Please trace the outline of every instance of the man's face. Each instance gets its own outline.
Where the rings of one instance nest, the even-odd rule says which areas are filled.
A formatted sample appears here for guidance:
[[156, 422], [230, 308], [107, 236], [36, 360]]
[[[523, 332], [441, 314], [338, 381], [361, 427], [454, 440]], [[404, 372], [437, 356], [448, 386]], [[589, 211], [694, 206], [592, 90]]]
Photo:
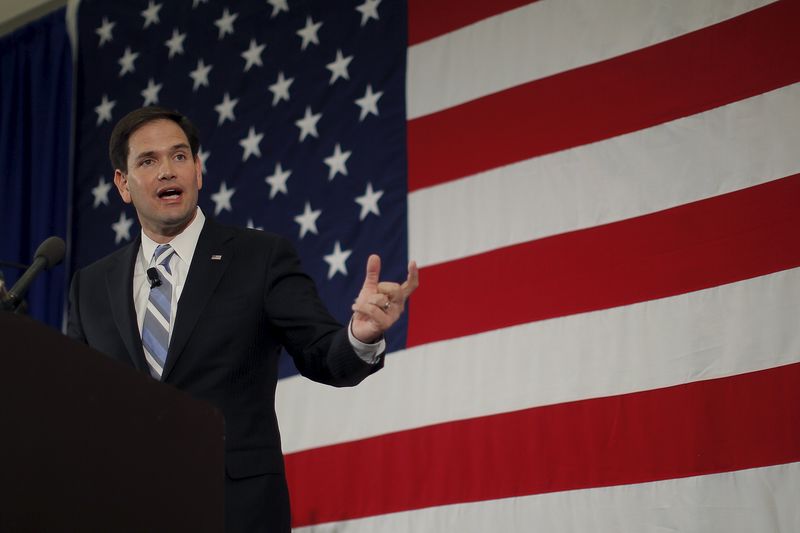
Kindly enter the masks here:
[[186, 228], [195, 216], [199, 190], [202, 186], [201, 161], [193, 158], [187, 137], [177, 123], [165, 119], [150, 122], [136, 130], [128, 139], [129, 154], [127, 161], [127, 174], [116, 168], [114, 181], [124, 202], [133, 203], [145, 234], [156, 242], [166, 242]]

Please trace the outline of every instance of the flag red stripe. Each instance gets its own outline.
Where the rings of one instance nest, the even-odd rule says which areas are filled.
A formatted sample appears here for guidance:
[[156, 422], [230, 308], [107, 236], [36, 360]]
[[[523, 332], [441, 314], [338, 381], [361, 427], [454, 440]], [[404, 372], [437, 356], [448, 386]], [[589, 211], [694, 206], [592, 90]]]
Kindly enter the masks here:
[[537, 0], [494, 0], [490, 3], [483, 0], [408, 0], [408, 33], [409, 45], [414, 45], [487, 18], [518, 7], [535, 2]]
[[800, 209], [796, 206], [800, 193], [800, 173], [782, 179], [643, 216], [520, 244], [421, 269], [422, 283], [410, 302], [407, 346], [412, 346], [544, 319], [619, 306], [689, 292], [800, 266]]
[[612, 59], [522, 85], [407, 122], [409, 190], [415, 190], [456, 179], [510, 163], [627, 133], [700, 112], [796, 82], [800, 79], [800, 43], [795, 22], [800, 19], [800, 2], [783, 0], [716, 25]]
[[566, 403], [442, 424], [288, 455], [286, 461], [293, 505], [294, 526], [300, 526], [449, 504], [585, 488], [638, 483], [800, 461], [800, 363], [757, 372], [624, 395]]

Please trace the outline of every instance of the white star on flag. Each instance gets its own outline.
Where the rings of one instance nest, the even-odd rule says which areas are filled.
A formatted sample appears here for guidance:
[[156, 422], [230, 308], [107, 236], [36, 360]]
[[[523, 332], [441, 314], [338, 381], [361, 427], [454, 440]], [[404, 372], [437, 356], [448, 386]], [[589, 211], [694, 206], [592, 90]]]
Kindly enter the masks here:
[[135, 72], [134, 60], [135, 61], [140, 53], [133, 53], [130, 48], [131, 47], [126, 47], [123, 55], [118, 61], [121, 67], [119, 78], [130, 72]]
[[162, 89], [163, 84], [155, 84], [153, 79], [151, 77], [148, 82], [147, 88], [141, 91], [141, 95], [144, 97], [144, 101], [143, 106], [158, 104], [159, 102], [158, 92]]
[[213, 67], [212, 65], [205, 65], [203, 60], [200, 58], [196, 69], [190, 72], [190, 76], [194, 81], [193, 90], [196, 91], [201, 86], [208, 86], [209, 84], [208, 76], [210, 71]]
[[91, 191], [94, 198], [93, 208], [97, 208], [100, 204], [107, 205], [109, 204], [108, 194], [112, 186], [112, 182], [106, 182], [104, 177], [100, 177], [97, 185]]
[[283, 170], [280, 162], [278, 162], [275, 167], [274, 173], [264, 179], [270, 186], [270, 199], [272, 199], [280, 192], [288, 195], [288, 191], [286, 183], [291, 174], [291, 170]]
[[172, 36], [169, 40], [165, 41], [165, 46], [167, 46], [169, 50], [168, 58], [171, 59], [174, 55], [179, 54], [184, 54], [183, 43], [186, 37], [186, 33], [180, 33], [176, 27], [173, 31]]
[[311, 210], [310, 202], [306, 201], [305, 203], [304, 212], [300, 215], [294, 217], [294, 220], [300, 225], [299, 238], [301, 239], [309, 232], [314, 234], [318, 234], [316, 223], [316, 221], [321, 214], [323, 210]]
[[273, 100], [272, 105], [275, 106], [279, 101], [284, 100], [288, 102], [290, 97], [289, 94], [289, 89], [295, 78], [285, 78], [284, 74], [281, 70], [278, 74], [277, 81], [269, 86], [269, 90], [273, 93]]
[[122, 240], [130, 240], [130, 229], [134, 219], [128, 219], [124, 211], [120, 213], [120, 217], [117, 222], [114, 223], [110, 226], [115, 233], [115, 244], [119, 244]]
[[240, 99], [237, 99], [230, 100], [229, 93], [225, 92], [223, 101], [215, 106], [214, 108], [219, 115], [218, 121], [218, 125], [220, 125], [227, 119], [232, 122], [235, 121], [234, 108]]
[[370, 84], [368, 84], [364, 96], [355, 100], [355, 103], [361, 108], [359, 121], [363, 121], [369, 113], [370, 114], [379, 115], [377, 104], [378, 99], [383, 95], [383, 91], [381, 91], [374, 93]]
[[232, 211], [231, 202], [231, 197], [235, 192], [235, 188], [228, 189], [225, 181], [223, 181], [218, 192], [211, 195], [211, 199], [215, 204], [215, 208], [214, 215], [219, 215], [223, 210]]
[[340, 144], [336, 143], [334, 150], [334, 153], [330, 156], [324, 159], [325, 164], [329, 167], [329, 181], [333, 180], [336, 174], [340, 173], [344, 175], [348, 174], [346, 166], [346, 162], [353, 151], [342, 152]]
[[254, 127], [250, 127], [247, 137], [239, 141], [240, 146], [243, 148], [243, 154], [242, 161], [246, 161], [251, 155], [255, 155], [257, 157], [261, 157], [259, 145], [264, 136], [263, 132], [256, 134]]
[[198, 152], [197, 157], [200, 159], [201, 163], [201, 171], [205, 173], [206, 171], [206, 164], [207, 160], [210, 156], [211, 152], [209, 151], [203, 151], [202, 147], [198, 147]]
[[261, 58], [261, 54], [265, 48], [265, 44], [258, 45], [255, 39], [251, 39], [249, 48], [240, 55], [247, 61], [244, 70], [246, 73], [254, 64], [258, 66], [263, 66]]
[[227, 34], [234, 34], [233, 24], [237, 17], [238, 17], [238, 13], [231, 14], [227, 8], [225, 8], [222, 17], [216, 20], [215, 20], [214, 24], [219, 28], [219, 33], [218, 38], [221, 39]]
[[151, 0], [148, 5], [147, 9], [141, 12], [141, 14], [145, 19], [143, 28], [144, 26], [145, 30], [148, 27], [152, 24], [158, 24], [160, 21], [158, 13], [162, 6], [162, 4], [156, 4]]
[[306, 108], [304, 117], [294, 122], [300, 129], [299, 141], [302, 142], [308, 135], [312, 135], [314, 137], [319, 137], [317, 130], [317, 123], [320, 119], [322, 115], [321, 113], [313, 114], [310, 107], [307, 106]]
[[96, 124], [98, 126], [103, 122], [107, 121], [110, 122], [112, 117], [111, 116], [111, 112], [112, 108], [116, 105], [116, 100], [110, 101], [105, 93], [102, 98], [102, 102], [97, 106], [94, 109], [98, 116]]
[[197, 7], [200, 3], [204, 3], [204, 4], [208, 2], [208, 0], [193, 0], [193, 4], [192, 7], [193, 9]]
[[341, 248], [340, 241], [336, 240], [334, 248], [332, 253], [324, 256], [324, 261], [328, 263], [329, 267], [327, 278], [331, 279], [336, 273], [340, 273], [346, 276], [348, 274], [345, 262], [351, 254], [353, 250], [342, 250]]
[[116, 22], [109, 22], [107, 18], [103, 17], [101, 26], [96, 29], [95, 32], [100, 38], [99, 42], [98, 47], [102, 47], [105, 43], [113, 40], [112, 32], [114, 25], [115, 27]]
[[282, 11], [288, 12], [289, 10], [287, 0], [267, 0], [268, 4], [269, 4], [274, 8], [271, 14], [271, 18], [273, 18]]
[[325, 67], [331, 71], [331, 78], [328, 85], [332, 85], [337, 79], [342, 78], [349, 81], [348, 67], [354, 56], [351, 56], [344, 57], [340, 48], [336, 53], [336, 59], [332, 62], [327, 64]]
[[377, 11], [378, 6], [382, 0], [365, 0], [364, 3], [359, 5], [355, 9], [361, 13], [362, 16], [361, 23], [362, 28], [370, 19], [379, 20], [379, 17]]
[[319, 41], [317, 33], [323, 23], [321, 22], [314, 23], [312, 18], [308, 16], [304, 27], [295, 33], [302, 38], [301, 50], [305, 50], [309, 43], [319, 44]]
[[374, 191], [370, 181], [368, 183], [364, 195], [357, 197], [354, 201], [361, 206], [359, 220], [363, 221], [370, 213], [380, 216], [380, 211], [378, 206], [378, 202], [385, 192], [381, 191]]

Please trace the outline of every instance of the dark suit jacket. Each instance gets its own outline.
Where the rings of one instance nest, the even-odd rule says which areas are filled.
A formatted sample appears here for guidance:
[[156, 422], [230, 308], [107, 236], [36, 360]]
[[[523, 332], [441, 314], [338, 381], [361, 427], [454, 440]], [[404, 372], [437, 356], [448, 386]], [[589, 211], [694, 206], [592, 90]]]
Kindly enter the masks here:
[[[345, 328], [335, 321], [319, 299], [312, 280], [301, 271], [296, 253], [286, 240], [270, 233], [222, 226], [207, 218], [197, 245], [187, 279], [179, 302], [162, 380], [216, 406], [224, 413], [226, 428], [226, 520], [229, 530], [244, 530], [243, 524], [254, 520], [238, 516], [247, 511], [238, 509], [234, 518], [230, 513], [232, 482], [266, 474], [277, 474], [284, 488], [283, 461], [274, 403], [280, 347], [285, 346], [301, 373], [311, 379], [335, 386], [353, 386], [383, 365], [367, 365], [353, 351]], [[68, 334], [100, 351], [143, 372], [148, 372], [136, 319], [132, 289], [132, 277], [140, 239], [76, 273], [71, 284]], [[261, 495], [247, 494], [254, 503], [260, 501]], [[268, 530], [266, 523], [252, 530]], [[222, 256], [220, 260], [211, 260], [212, 255]]]

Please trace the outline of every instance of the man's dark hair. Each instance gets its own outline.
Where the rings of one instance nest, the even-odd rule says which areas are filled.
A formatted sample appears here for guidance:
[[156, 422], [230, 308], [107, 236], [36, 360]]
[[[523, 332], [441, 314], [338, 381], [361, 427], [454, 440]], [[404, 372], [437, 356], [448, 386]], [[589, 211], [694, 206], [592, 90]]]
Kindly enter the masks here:
[[130, 112], [117, 122], [112, 132], [109, 142], [109, 156], [114, 170], [118, 169], [127, 174], [127, 160], [129, 153], [129, 139], [132, 134], [141, 127], [156, 120], [171, 120], [180, 126], [188, 139], [193, 158], [196, 158], [199, 148], [199, 137], [198, 130], [187, 117], [177, 111], [155, 106], [148, 106]]

